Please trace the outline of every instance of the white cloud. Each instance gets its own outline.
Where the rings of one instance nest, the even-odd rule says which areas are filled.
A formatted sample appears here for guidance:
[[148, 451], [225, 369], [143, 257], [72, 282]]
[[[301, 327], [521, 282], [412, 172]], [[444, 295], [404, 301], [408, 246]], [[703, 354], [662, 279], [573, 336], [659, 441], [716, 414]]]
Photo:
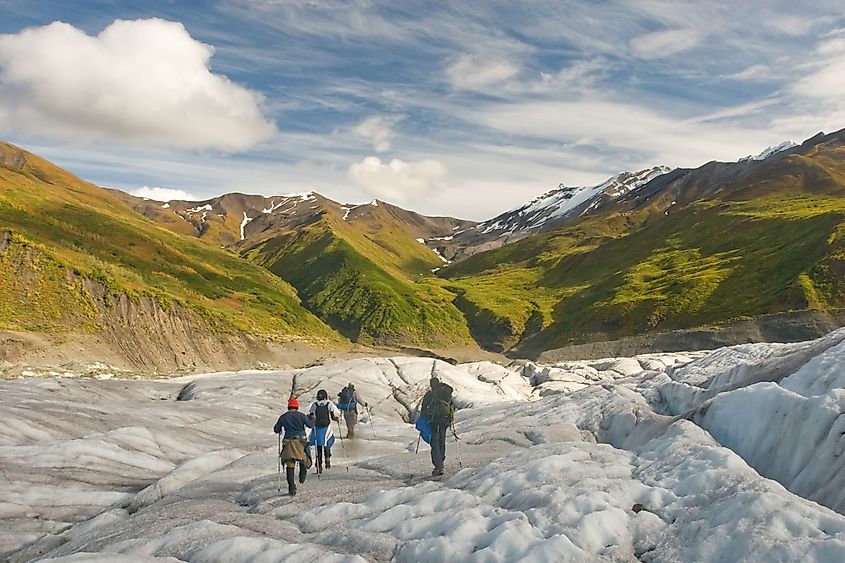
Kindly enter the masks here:
[[510, 60], [474, 54], [466, 54], [459, 57], [448, 66], [446, 73], [453, 87], [459, 90], [481, 90], [505, 81], [515, 76], [519, 71], [519, 67]]
[[0, 104], [9, 116], [0, 126], [7, 131], [15, 129], [52, 138], [94, 140], [118, 140], [132, 143], [187, 147], [211, 147], [227, 151], [245, 149], [276, 134], [276, 126], [261, 114], [261, 96], [211, 72], [208, 65], [214, 49], [193, 39], [182, 24], [158, 19], [132, 21], [116, 20], [95, 37], [65, 23], [59, 22], [13, 34], [0, 35]]
[[402, 204], [421, 199], [446, 187], [447, 168], [437, 160], [423, 160], [416, 162], [406, 162], [396, 158], [385, 164], [377, 157], [370, 156], [350, 166], [347, 173], [348, 180], [366, 192], [385, 201]]
[[159, 201], [171, 201], [175, 200], [186, 201], [195, 201], [201, 199], [190, 193], [180, 189], [157, 187], [152, 187], [144, 186], [131, 192], [131, 195], [138, 197]]
[[389, 117], [381, 116], [374, 116], [364, 120], [352, 129], [352, 133], [369, 140], [373, 143], [373, 150], [380, 152], [384, 152], [390, 150], [391, 146], [391, 141], [395, 134], [393, 127], [403, 118], [400, 116], [393, 116]]
[[637, 56], [644, 59], [655, 59], [674, 55], [691, 49], [698, 45], [704, 36], [701, 32], [691, 29], [677, 29], [665, 31], [654, 32], [631, 39], [630, 46], [633, 53]]

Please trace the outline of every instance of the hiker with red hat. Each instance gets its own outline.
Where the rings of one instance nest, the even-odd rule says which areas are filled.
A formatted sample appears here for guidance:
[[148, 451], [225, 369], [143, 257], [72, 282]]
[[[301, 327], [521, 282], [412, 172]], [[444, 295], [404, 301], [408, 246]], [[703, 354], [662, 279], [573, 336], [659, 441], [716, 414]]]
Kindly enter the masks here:
[[299, 403], [295, 397], [291, 397], [288, 402], [288, 410], [280, 416], [274, 427], [274, 432], [280, 435], [280, 465], [285, 464], [289, 494], [292, 496], [296, 495], [297, 489], [295, 479], [295, 469], [297, 462], [299, 465], [299, 484], [305, 483], [307, 475], [307, 470], [312, 464], [310, 449], [307, 443], [307, 433], [306, 428], [314, 428], [314, 420], [299, 411]]

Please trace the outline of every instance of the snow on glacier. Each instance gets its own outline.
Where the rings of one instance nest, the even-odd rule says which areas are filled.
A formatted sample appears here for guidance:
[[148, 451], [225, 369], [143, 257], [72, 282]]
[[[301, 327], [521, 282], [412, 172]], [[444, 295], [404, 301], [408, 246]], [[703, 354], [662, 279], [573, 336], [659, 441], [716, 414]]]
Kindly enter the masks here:
[[[165, 380], [22, 379], [0, 382], [0, 556], [10, 560], [107, 561], [845, 561], [843, 441], [845, 330], [808, 343], [746, 345], [704, 353], [657, 354], [541, 366], [529, 362], [507, 368], [488, 362], [458, 365], [422, 358], [372, 358], [290, 371], [222, 373]], [[354, 438], [335, 445], [333, 467], [321, 476], [311, 475], [294, 500], [279, 490], [276, 462], [277, 439], [270, 429], [292, 391], [305, 404], [323, 387], [332, 395], [351, 380], [369, 406]], [[425, 443], [416, 454], [417, 436], [409, 424], [433, 374], [455, 386], [458, 442], [449, 438], [445, 481], [426, 480], [430, 465]]]

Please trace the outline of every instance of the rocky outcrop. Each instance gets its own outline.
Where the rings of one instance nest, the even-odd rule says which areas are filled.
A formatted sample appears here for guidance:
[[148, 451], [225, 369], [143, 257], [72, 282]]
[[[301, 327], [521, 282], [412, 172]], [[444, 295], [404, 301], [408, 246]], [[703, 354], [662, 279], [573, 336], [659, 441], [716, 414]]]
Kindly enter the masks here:
[[155, 299], [148, 297], [131, 298], [124, 293], [115, 295], [109, 293], [100, 283], [85, 279], [82, 286], [92, 295], [99, 312], [100, 337], [133, 367], [140, 370], [170, 372], [183, 370], [214, 369], [231, 369], [236, 366], [245, 367], [270, 357], [271, 353], [265, 341], [259, 337], [235, 331], [222, 332], [213, 328], [203, 317], [191, 310], [176, 303], [169, 303], [166, 309]]
[[12, 236], [12, 231], [7, 230], [0, 232], [0, 255], [2, 255], [11, 242]]
[[8, 144], [0, 143], [0, 166], [15, 171], [22, 171], [27, 162], [26, 153], [22, 150]]

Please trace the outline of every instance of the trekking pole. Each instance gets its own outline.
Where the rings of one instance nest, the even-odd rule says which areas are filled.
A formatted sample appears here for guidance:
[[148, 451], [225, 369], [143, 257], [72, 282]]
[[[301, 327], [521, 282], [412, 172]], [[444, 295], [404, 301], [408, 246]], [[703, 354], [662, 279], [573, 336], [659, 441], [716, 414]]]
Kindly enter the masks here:
[[370, 424], [373, 440], [375, 440], [375, 436], [374, 423], [372, 415], [370, 410], [368, 406], [364, 406], [367, 412]]
[[281, 464], [282, 466], [281, 457], [281, 432], [278, 435], [278, 447], [277, 452], [278, 470], [277, 474], [278, 478], [278, 484], [277, 491], [280, 492], [281, 490]]
[[419, 453], [418, 452], [422, 434], [420, 433], [418, 437], [418, 438], [415, 450], [415, 454]]
[[338, 428], [338, 436], [340, 437], [342, 448], [344, 455], [344, 464], [347, 472], [349, 472], [348, 459], [345, 449], [345, 443], [342, 436], [342, 430], [340, 425], [339, 418], [336, 422]]
[[459, 468], [462, 468], [462, 462], [459, 445], [459, 439], [456, 433], [454, 426], [454, 422], [452, 422], [451, 429], [453, 433], [453, 435], [456, 441], [456, 452], [459, 464]]

